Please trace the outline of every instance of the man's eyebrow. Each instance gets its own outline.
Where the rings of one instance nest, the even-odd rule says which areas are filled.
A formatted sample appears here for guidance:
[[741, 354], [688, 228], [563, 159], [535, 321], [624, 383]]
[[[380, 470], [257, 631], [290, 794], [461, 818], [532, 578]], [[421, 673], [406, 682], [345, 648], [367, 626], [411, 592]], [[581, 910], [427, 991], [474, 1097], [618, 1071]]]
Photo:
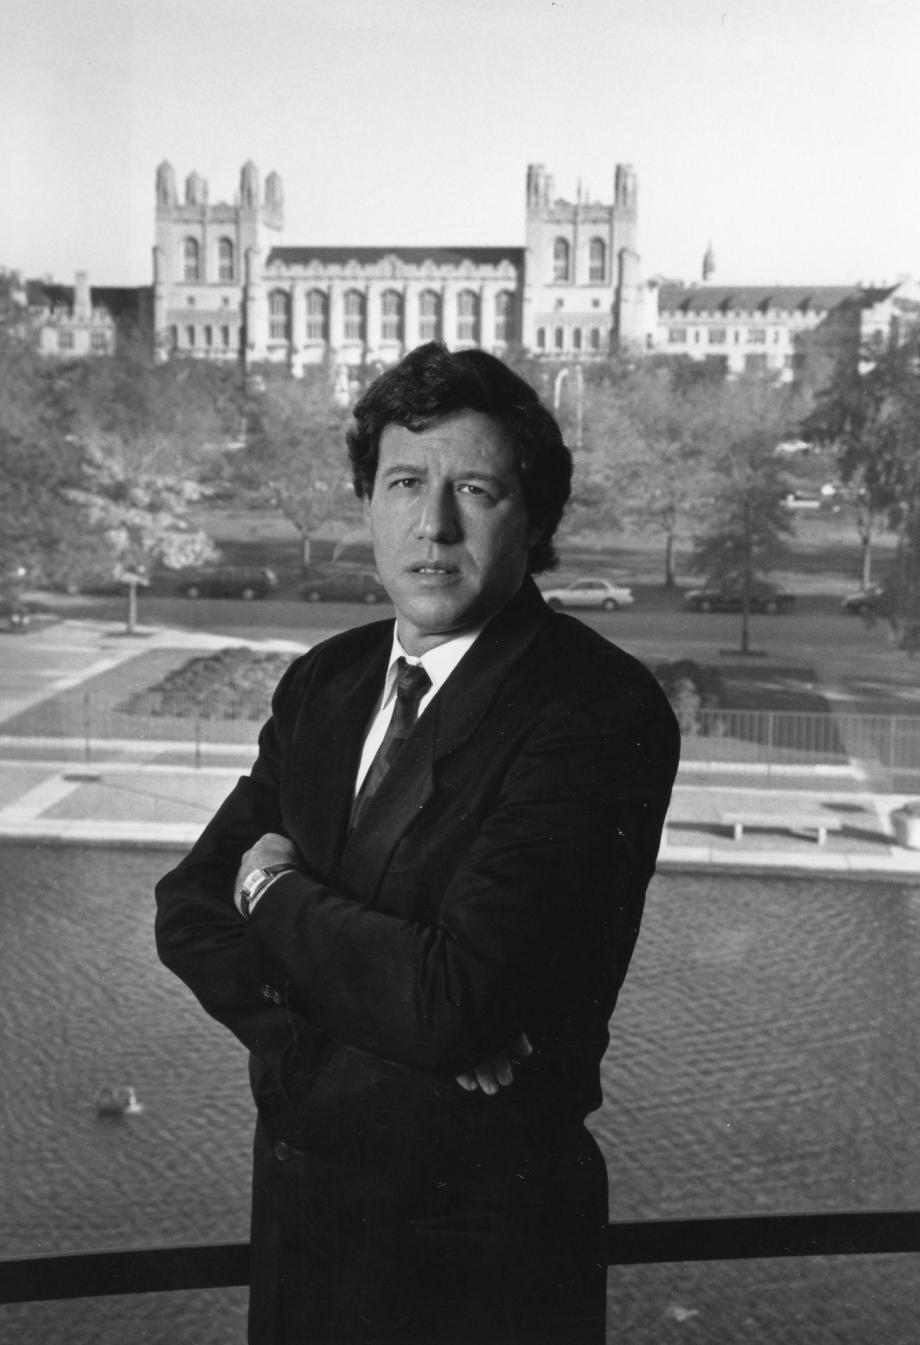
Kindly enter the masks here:
[[382, 472], [383, 476], [421, 475], [425, 474], [427, 469], [424, 465], [413, 463], [394, 463], [384, 468]]
[[[493, 483], [497, 485], [505, 486], [509, 484], [508, 477], [474, 468], [467, 470], [459, 470], [454, 474], [458, 480], [473, 480]], [[422, 464], [402, 463], [390, 464], [381, 472], [385, 478], [407, 476], [425, 476], [428, 472], [428, 467]]]

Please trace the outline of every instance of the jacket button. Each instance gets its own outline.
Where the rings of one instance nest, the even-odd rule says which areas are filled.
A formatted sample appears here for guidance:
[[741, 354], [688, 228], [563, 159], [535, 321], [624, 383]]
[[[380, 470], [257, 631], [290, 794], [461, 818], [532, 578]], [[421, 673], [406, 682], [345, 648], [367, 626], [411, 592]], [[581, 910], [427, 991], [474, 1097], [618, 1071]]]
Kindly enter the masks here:
[[282, 1163], [289, 1161], [292, 1155], [291, 1147], [283, 1140], [274, 1142], [273, 1151], [276, 1160]]
[[266, 984], [259, 985], [259, 993], [264, 999], [277, 1005], [281, 1005], [282, 999], [281, 992], [273, 986]]

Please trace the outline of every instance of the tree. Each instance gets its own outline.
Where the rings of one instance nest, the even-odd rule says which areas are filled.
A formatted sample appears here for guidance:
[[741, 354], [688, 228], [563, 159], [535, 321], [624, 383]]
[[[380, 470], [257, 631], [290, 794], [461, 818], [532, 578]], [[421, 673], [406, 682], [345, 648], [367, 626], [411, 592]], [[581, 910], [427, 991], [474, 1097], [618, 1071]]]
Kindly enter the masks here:
[[261, 379], [248, 407], [247, 447], [244, 468], [258, 480], [262, 495], [285, 515], [301, 534], [303, 565], [309, 565], [312, 536], [325, 524], [333, 523], [341, 533], [360, 524], [360, 512], [353, 489], [345, 446], [345, 429], [349, 414], [333, 394], [332, 382], [326, 366], [306, 370], [301, 380], [269, 374]]
[[678, 536], [689, 530], [707, 490], [707, 456], [711, 450], [713, 412], [721, 393], [721, 370], [717, 379], [705, 365], [684, 361], [639, 365], [621, 385], [620, 394], [624, 400], [627, 425], [624, 431], [617, 469], [617, 490], [624, 519], [634, 526], [661, 535], [664, 541], [664, 586], [670, 588], [676, 584], [674, 553]]
[[72, 556], [83, 553], [93, 545], [72, 502], [69, 492], [82, 481], [84, 459], [81, 447], [67, 443], [65, 432], [57, 421], [50, 392], [50, 370], [30, 340], [18, 277], [12, 272], [0, 271], [0, 584], [25, 571], [29, 585], [68, 571]]
[[91, 579], [117, 579], [127, 584], [129, 628], [135, 624], [137, 586], [158, 561], [170, 565], [194, 563], [215, 554], [209, 538], [189, 525], [188, 507], [198, 494], [196, 478], [214, 445], [225, 440], [235, 416], [231, 373], [193, 364], [155, 366], [147, 348], [139, 339], [123, 341], [114, 355], [62, 362], [42, 360], [31, 344], [23, 308], [16, 302], [17, 278], [0, 274], [0, 516], [3, 562], [27, 567], [31, 585], [68, 586]]
[[795, 527], [782, 502], [789, 486], [785, 470], [775, 451], [797, 417], [791, 394], [766, 380], [746, 378], [721, 386], [709, 427], [713, 446], [711, 494], [705, 506], [705, 523], [694, 543], [693, 569], [716, 583], [739, 593], [741, 605], [740, 651], [747, 654], [750, 648], [749, 630], [752, 588], [775, 564], [785, 549], [785, 540]]
[[803, 433], [836, 449], [842, 479], [856, 490], [857, 518], [863, 553], [863, 582], [868, 583], [871, 561], [871, 543], [875, 521], [882, 516], [897, 536], [896, 565], [886, 592], [886, 612], [898, 644], [910, 650], [920, 646], [920, 331], [914, 329], [902, 340], [892, 340], [887, 346], [866, 351], [858, 368], [842, 364], [804, 423]]
[[59, 420], [68, 426], [71, 441], [83, 449], [84, 467], [81, 484], [69, 493], [98, 544], [93, 576], [125, 583], [128, 629], [134, 628], [138, 588], [148, 582], [154, 567], [180, 568], [214, 559], [218, 553], [208, 535], [190, 524], [189, 510], [201, 497], [200, 479], [238, 433], [242, 398], [234, 369], [196, 361], [154, 362], [142, 333], [122, 339], [114, 356], [71, 363], [55, 379], [54, 396]]

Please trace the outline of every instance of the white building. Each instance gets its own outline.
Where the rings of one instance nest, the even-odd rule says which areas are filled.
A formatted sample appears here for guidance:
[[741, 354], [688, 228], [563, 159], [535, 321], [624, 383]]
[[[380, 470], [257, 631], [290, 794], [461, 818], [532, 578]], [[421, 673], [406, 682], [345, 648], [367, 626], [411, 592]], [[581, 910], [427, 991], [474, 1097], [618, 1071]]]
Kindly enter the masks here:
[[305, 365], [327, 361], [337, 368], [390, 363], [423, 340], [442, 339], [452, 348], [480, 346], [499, 354], [516, 346], [562, 358], [606, 359], [613, 350], [642, 343], [642, 295], [638, 272], [636, 174], [622, 164], [615, 170], [613, 203], [605, 204], [580, 197], [574, 204], [554, 197], [552, 180], [540, 165], [531, 165], [527, 174], [525, 246], [431, 246], [320, 247], [282, 244], [283, 190], [277, 173], [268, 174], [263, 194], [255, 165], [244, 165], [235, 202], [210, 204], [207, 183], [195, 172], [186, 179], [184, 199], [179, 201], [173, 168], [165, 162], [157, 169], [154, 265], [154, 327], [158, 350], [214, 359], [242, 359], [247, 366], [263, 361], [284, 363], [297, 375]]

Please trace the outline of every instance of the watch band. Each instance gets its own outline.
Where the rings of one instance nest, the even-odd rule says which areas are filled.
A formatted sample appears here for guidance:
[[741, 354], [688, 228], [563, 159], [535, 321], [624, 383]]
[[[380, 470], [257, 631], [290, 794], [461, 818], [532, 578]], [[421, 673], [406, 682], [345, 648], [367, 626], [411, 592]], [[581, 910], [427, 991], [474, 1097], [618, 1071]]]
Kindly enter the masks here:
[[295, 865], [283, 863], [259, 867], [246, 875], [238, 894], [238, 906], [244, 918], [248, 918], [271, 882], [280, 874], [297, 870]]

